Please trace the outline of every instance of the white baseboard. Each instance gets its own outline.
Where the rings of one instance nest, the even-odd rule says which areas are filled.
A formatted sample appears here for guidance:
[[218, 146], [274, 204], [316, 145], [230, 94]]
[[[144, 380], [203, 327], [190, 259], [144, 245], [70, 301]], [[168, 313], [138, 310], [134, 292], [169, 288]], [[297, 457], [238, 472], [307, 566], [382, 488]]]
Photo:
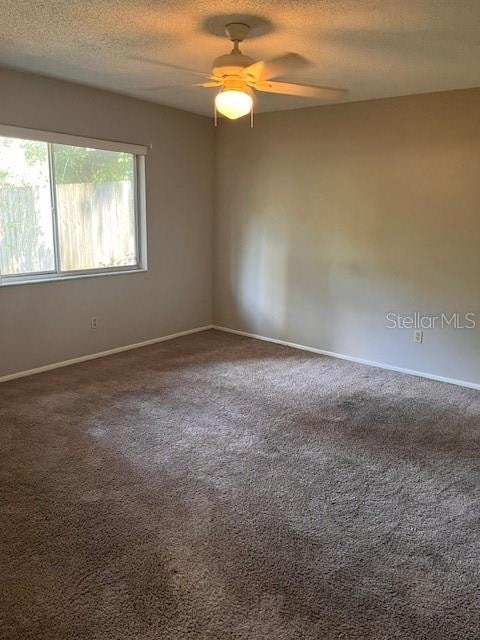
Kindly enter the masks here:
[[83, 362], [147, 346], [195, 333], [205, 331], [213, 328], [211, 324], [205, 326], [199, 327], [156, 338], [151, 339], [137, 343], [127, 345], [118, 347], [104, 351], [86, 355], [67, 360], [38, 367], [33, 369], [17, 372], [0, 377], [0, 383], [15, 379], [24, 377]]
[[118, 347], [104, 351], [86, 355], [63, 361], [46, 365], [32, 369], [13, 373], [0, 377], [0, 383], [87, 361], [154, 344], [184, 336], [212, 329], [286, 346], [326, 356], [397, 372], [473, 389], [480, 390], [480, 383], [465, 381], [399, 367], [392, 365], [337, 353], [291, 342], [233, 329], [216, 325], [207, 325], [136, 343]]
[[430, 373], [417, 371], [383, 363], [368, 360], [356, 357], [307, 346], [295, 343], [238, 330], [228, 328], [216, 325], [213, 325], [211, 328], [221, 331], [282, 345], [326, 356], [384, 369], [450, 384], [473, 389], [480, 390], [480, 383], [477, 383], [449, 378]]

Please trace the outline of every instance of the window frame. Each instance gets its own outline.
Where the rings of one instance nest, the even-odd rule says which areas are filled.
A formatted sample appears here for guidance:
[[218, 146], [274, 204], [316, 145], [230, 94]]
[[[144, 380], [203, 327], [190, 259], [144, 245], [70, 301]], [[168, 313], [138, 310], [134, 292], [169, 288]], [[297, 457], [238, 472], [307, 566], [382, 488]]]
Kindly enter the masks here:
[[[68, 134], [37, 130], [0, 124], [0, 136], [39, 141], [47, 144], [50, 191], [54, 256], [54, 270], [30, 273], [12, 274], [0, 274], [0, 287], [24, 284], [58, 281], [101, 276], [143, 272], [148, 271], [147, 260], [146, 188], [146, 155], [149, 147], [142, 145], [75, 136]], [[93, 149], [127, 153], [133, 156], [134, 169], [133, 174], [136, 263], [131, 265], [65, 271], [60, 269], [60, 251], [58, 229], [58, 216], [53, 149], [54, 144], [82, 147]]]

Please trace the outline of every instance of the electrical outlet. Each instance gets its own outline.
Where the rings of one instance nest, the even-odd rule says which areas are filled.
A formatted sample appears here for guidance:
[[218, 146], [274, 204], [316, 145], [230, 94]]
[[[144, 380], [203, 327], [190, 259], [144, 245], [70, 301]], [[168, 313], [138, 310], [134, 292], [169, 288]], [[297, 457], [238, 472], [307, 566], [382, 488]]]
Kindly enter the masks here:
[[91, 318], [91, 329], [97, 329], [97, 319], [98, 318], [95, 317]]
[[415, 330], [414, 337], [414, 342], [417, 343], [421, 344], [423, 341], [423, 331], [421, 330]]

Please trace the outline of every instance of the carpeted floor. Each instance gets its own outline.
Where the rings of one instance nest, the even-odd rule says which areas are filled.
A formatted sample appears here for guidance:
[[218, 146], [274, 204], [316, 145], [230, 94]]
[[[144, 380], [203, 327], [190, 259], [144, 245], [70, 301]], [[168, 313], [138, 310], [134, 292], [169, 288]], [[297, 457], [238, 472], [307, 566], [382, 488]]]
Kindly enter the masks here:
[[1, 456], [1, 608], [0, 637], [4, 640], [297, 640], [363, 639], [386, 640], [476, 640], [480, 639], [480, 393], [243, 338], [211, 331], [0, 385]]

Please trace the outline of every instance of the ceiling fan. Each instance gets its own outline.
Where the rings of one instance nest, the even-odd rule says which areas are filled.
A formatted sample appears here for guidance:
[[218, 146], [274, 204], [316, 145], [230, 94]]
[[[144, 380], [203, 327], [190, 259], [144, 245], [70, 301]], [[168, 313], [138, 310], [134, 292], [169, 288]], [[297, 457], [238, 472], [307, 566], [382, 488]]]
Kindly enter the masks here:
[[215, 122], [217, 111], [229, 119], [237, 119], [250, 113], [253, 127], [253, 108], [255, 91], [328, 100], [336, 100], [346, 93], [346, 90], [328, 87], [274, 81], [273, 79], [295, 71], [307, 65], [307, 60], [298, 54], [288, 53], [266, 61], [255, 61], [240, 51], [240, 44], [248, 35], [250, 27], [242, 23], [230, 23], [225, 26], [225, 33], [233, 43], [233, 48], [230, 53], [217, 57], [213, 62], [210, 74], [137, 56], [132, 58], [202, 75], [207, 80], [190, 86], [220, 89], [215, 98]]

